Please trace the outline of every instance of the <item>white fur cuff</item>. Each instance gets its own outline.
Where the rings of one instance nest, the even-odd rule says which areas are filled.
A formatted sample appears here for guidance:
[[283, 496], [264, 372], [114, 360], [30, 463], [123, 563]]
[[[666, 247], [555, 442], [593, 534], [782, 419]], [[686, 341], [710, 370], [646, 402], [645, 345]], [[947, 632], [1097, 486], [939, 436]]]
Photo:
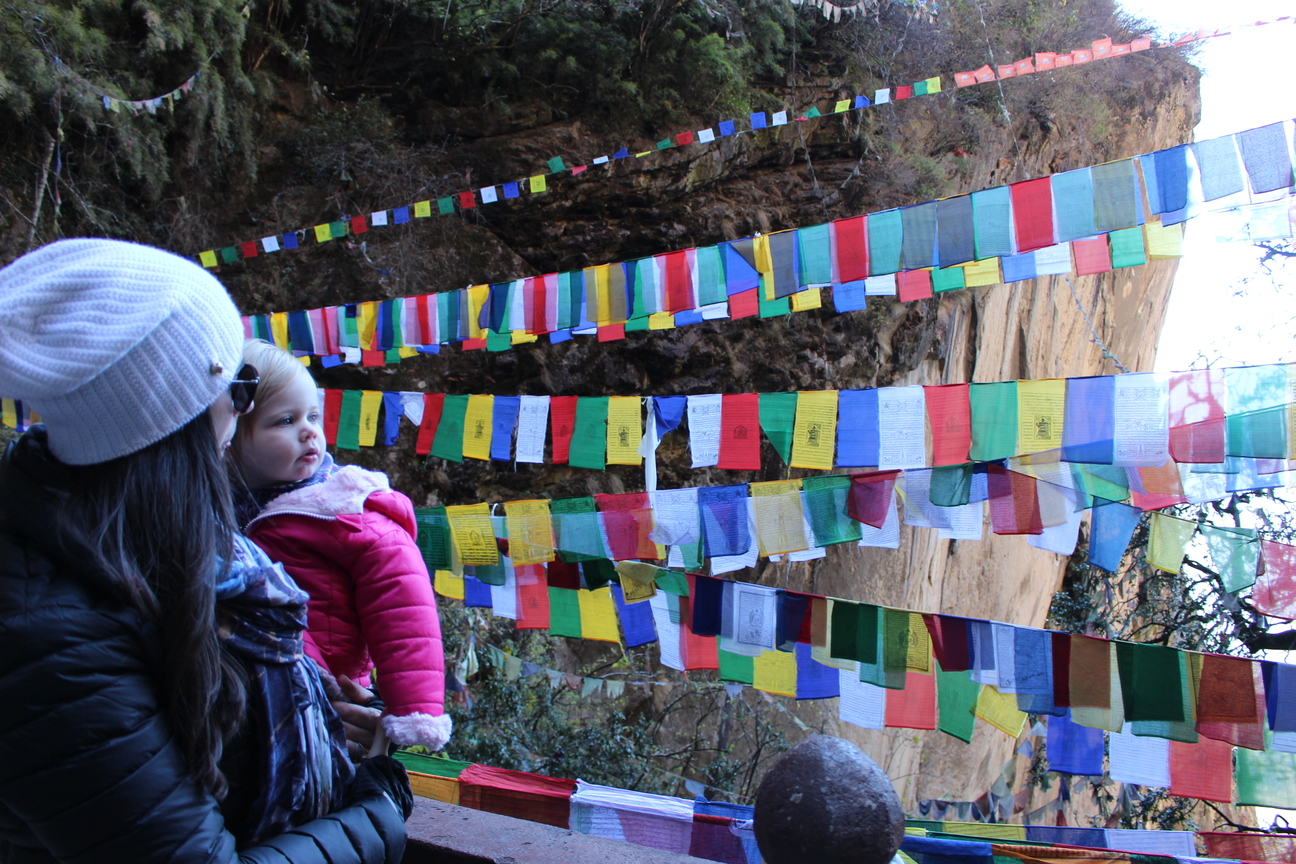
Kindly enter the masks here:
[[435, 716], [423, 713], [416, 713], [404, 716], [383, 716], [382, 721], [384, 730], [390, 740], [399, 746], [422, 745], [434, 751], [441, 750], [450, 739], [453, 725], [450, 715]]

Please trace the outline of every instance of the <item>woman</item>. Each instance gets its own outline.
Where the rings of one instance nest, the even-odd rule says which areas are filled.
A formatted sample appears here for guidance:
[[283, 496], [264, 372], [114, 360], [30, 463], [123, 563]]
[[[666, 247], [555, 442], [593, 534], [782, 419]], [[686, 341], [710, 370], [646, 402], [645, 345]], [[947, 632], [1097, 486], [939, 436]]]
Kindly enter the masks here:
[[412, 801], [403, 768], [384, 755], [364, 762], [352, 774], [340, 722], [324, 695], [317, 669], [301, 653], [306, 596], [246, 540], [236, 536], [223, 458], [239, 413], [250, 409], [256, 373], [238, 370], [244, 334], [232, 301], [214, 278], [188, 261], [147, 247], [103, 239], [53, 243], [0, 270], [0, 393], [27, 401], [45, 420], [10, 447], [0, 466], [0, 861], [398, 862], [404, 850], [404, 825]]

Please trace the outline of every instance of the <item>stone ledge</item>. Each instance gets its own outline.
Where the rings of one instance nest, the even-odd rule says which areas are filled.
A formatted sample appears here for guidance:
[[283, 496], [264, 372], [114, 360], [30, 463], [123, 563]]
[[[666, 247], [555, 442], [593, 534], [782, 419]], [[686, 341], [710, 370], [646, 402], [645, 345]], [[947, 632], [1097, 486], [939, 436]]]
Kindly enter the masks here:
[[505, 816], [447, 804], [424, 798], [416, 798], [413, 813], [406, 824], [408, 841], [402, 864], [557, 864], [579, 864], [584, 861], [605, 864], [702, 864], [702, 859], [629, 844]]

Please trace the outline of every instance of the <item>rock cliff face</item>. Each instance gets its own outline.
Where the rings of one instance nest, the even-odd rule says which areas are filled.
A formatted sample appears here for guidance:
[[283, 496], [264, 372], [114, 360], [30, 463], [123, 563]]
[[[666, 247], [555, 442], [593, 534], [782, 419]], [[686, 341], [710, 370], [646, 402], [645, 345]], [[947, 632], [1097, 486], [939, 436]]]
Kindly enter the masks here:
[[[1197, 115], [1196, 72], [1177, 57], [1142, 55], [1005, 84], [1040, 96], [1013, 100], [1026, 111], [972, 106], [960, 92], [728, 140], [710, 149], [696, 145], [558, 182], [547, 198], [371, 232], [363, 245], [337, 243], [227, 268], [222, 277], [249, 313], [408, 294], [592, 265], [909, 204], [1167, 147], [1188, 140]], [[1171, 261], [1091, 277], [1058, 277], [950, 293], [911, 305], [873, 298], [867, 311], [839, 314], [826, 309], [773, 320], [707, 323], [669, 332], [637, 333], [612, 344], [582, 338], [552, 347], [544, 341], [500, 353], [448, 351], [375, 371], [344, 367], [318, 373], [320, 386], [467, 393], [582, 395], [658, 395], [855, 388], [1091, 375], [1117, 371], [1091, 337], [1095, 334], [1130, 371], [1150, 370], [1175, 268]], [[1066, 559], [1028, 547], [1024, 537], [995, 537], [987, 526], [982, 543], [939, 540], [933, 530], [904, 527], [898, 551], [836, 547], [822, 562], [761, 566], [752, 578], [767, 584], [911, 608], [1041, 626]], [[445, 149], [394, 151], [369, 141], [317, 149], [314, 157], [355, 180], [329, 196], [329, 183], [276, 185], [277, 153], [268, 148], [262, 169], [263, 184], [281, 190], [274, 198], [256, 198], [228, 229], [255, 237], [257, 224], [305, 224], [336, 211], [359, 212], [523, 176], [555, 153], [600, 155], [619, 145], [571, 123], [480, 136]], [[554, 466], [426, 462], [413, 454], [413, 431], [407, 424], [397, 446], [341, 456], [386, 471], [420, 506], [642, 490], [641, 472], [615, 466], [603, 474]], [[991, 786], [1015, 743], [981, 722], [970, 746], [937, 732], [868, 732], [842, 725], [815, 705], [801, 709], [806, 718], [862, 745], [895, 781], [906, 807], [925, 797], [975, 798]], [[658, 456], [661, 488], [779, 479], [805, 473], [784, 468], [766, 441], [761, 472], [692, 471], [682, 435], [666, 438]], [[1103, 99], [1098, 120], [1092, 97], [1071, 103], [1043, 97], [1069, 81], [1074, 94], [1094, 85]], [[294, 127], [296, 109], [287, 95], [267, 124]], [[842, 98], [830, 79], [805, 88], [805, 99]]]

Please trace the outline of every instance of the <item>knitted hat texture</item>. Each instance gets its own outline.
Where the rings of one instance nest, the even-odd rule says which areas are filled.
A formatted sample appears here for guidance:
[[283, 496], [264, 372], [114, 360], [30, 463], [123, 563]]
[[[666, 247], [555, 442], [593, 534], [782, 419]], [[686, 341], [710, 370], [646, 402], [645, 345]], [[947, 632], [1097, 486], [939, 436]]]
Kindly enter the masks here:
[[131, 454], [170, 435], [207, 409], [228, 388], [240, 364], [244, 334], [236, 308], [220, 282], [193, 262], [156, 248], [106, 239], [74, 239], [55, 242], [23, 256], [0, 271], [0, 395], [26, 402], [43, 417], [52, 454], [67, 465], [95, 464]]

